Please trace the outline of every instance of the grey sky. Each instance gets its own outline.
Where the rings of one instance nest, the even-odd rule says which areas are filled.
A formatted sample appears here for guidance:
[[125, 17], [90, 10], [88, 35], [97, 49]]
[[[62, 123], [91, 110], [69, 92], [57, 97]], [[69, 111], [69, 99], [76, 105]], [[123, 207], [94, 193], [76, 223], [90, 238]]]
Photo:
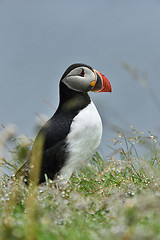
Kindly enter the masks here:
[[[156, 128], [160, 126], [160, 114], [145, 88], [131, 78], [128, 74], [121, 66], [121, 62], [126, 62], [134, 66], [138, 67], [141, 72], [146, 71], [148, 75], [148, 79], [150, 84], [160, 100], [159, 94], [160, 86], [160, 14], [160, 1], [154, 0], [144, 0], [138, 1], [124, 0], [120, 1], [116, 0], [111, 1], [107, 0], [92, 1], [86, 0], [77, 1], [29, 0], [0, 0], [0, 120], [3, 124], [14, 123], [19, 127], [19, 134], [27, 134], [33, 137], [33, 129], [35, 118], [35, 112], [48, 114], [49, 118], [55, 111], [48, 105], [39, 99], [44, 98], [56, 107], [58, 103], [58, 84], [62, 74], [69, 65], [76, 62], [82, 62], [90, 65], [107, 76], [111, 83], [113, 90], [112, 94], [90, 94], [96, 105], [102, 117], [104, 124], [104, 133], [103, 142], [105, 143], [107, 138], [115, 135], [108, 132], [107, 122], [115, 123], [126, 129], [133, 125], [140, 130], [144, 130], [149, 129], [154, 132]], [[116, 114], [119, 112], [120, 116]]]

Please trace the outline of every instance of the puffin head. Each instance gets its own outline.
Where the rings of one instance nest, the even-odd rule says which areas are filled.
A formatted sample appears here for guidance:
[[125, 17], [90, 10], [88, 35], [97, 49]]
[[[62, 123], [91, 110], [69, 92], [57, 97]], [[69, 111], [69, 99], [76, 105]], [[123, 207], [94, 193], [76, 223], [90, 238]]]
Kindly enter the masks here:
[[73, 64], [67, 68], [62, 77], [61, 80], [67, 87], [75, 91], [82, 92], [86, 92], [90, 91], [95, 92], [111, 92], [111, 86], [109, 80], [102, 74], [88, 65], [79, 63], [75, 64]]

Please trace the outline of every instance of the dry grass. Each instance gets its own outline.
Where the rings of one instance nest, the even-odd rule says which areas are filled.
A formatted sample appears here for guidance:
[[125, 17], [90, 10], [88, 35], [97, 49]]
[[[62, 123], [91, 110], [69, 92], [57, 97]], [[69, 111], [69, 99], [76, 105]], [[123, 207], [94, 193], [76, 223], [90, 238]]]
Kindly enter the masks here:
[[[127, 137], [121, 133], [113, 140], [114, 148], [113, 153], [107, 158], [104, 161], [99, 154], [96, 154], [89, 165], [74, 175], [63, 189], [57, 189], [49, 179], [44, 185], [38, 186], [33, 185], [28, 188], [22, 182], [8, 179], [6, 175], [1, 176], [0, 192], [1, 196], [0, 203], [0, 212], [1, 216], [0, 221], [0, 239], [25, 239], [29, 240], [50, 239], [75, 239], [93, 239], [121, 239], [125, 240], [130, 239], [160, 239], [160, 231], [159, 227], [160, 223], [159, 217], [160, 213], [160, 185], [159, 181], [160, 153], [160, 144], [158, 138], [154, 136], [150, 133], [146, 136], [132, 127], [132, 134]], [[16, 167], [18, 157], [21, 161], [27, 157], [29, 146], [21, 140], [14, 140], [14, 147], [9, 155], [10, 164], [7, 164], [7, 157], [2, 156], [3, 162], [3, 170], [6, 170], [5, 166], [11, 170]], [[148, 152], [148, 159], [144, 158], [139, 154], [137, 149], [139, 144], [147, 146]], [[3, 148], [6, 148], [6, 142], [3, 141]]]

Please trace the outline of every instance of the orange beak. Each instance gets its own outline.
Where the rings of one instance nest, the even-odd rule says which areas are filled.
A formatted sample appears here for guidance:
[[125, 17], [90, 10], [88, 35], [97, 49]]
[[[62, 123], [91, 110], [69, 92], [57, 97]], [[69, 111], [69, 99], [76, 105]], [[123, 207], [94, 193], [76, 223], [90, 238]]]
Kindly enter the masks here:
[[96, 82], [94, 86], [91, 91], [94, 92], [110, 92], [112, 91], [110, 82], [109, 81], [103, 74], [95, 70], [94, 70], [96, 77]]

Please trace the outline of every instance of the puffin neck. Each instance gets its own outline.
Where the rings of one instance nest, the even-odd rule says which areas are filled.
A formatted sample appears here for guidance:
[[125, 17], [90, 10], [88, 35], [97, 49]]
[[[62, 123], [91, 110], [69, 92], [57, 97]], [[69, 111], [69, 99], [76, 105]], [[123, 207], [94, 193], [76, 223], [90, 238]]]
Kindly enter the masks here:
[[59, 108], [63, 111], [67, 112], [74, 111], [79, 111], [87, 106], [91, 101], [89, 96], [87, 92], [81, 92], [75, 91], [69, 88], [62, 82], [60, 82], [59, 90], [60, 98]]

